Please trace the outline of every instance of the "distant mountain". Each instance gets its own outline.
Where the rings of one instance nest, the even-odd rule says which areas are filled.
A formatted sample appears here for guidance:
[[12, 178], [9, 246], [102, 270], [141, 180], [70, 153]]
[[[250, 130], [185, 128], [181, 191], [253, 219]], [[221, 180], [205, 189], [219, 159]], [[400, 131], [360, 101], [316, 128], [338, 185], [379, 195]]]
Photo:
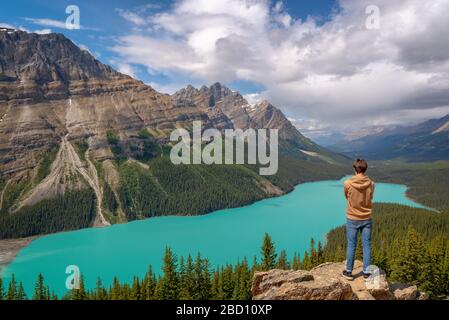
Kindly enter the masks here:
[[348, 155], [359, 155], [371, 159], [381, 160], [392, 159], [400, 159], [408, 161], [432, 161], [445, 159], [449, 159], [449, 114], [442, 118], [430, 120], [416, 125], [390, 128], [386, 128], [378, 133], [350, 141], [340, 143], [329, 148], [345, 153]]
[[261, 128], [272, 129], [279, 129], [279, 133], [281, 152], [285, 154], [293, 155], [297, 158], [306, 159], [314, 158], [324, 160], [328, 162], [345, 162], [347, 159], [338, 153], [332, 152], [318, 145], [311, 140], [302, 135], [280, 110], [267, 101], [263, 101], [255, 104], [249, 104], [239, 92], [233, 91], [220, 83], [216, 83], [210, 87], [204, 86], [199, 89], [189, 86], [178, 91], [172, 96], [177, 106], [188, 107], [196, 106], [205, 111], [210, 119], [214, 119], [215, 127], [226, 129], [231, 127], [245, 130], [249, 128], [257, 129]]
[[[266, 101], [252, 106], [239, 94], [218, 83], [198, 89], [188, 86], [172, 96], [160, 93], [142, 82], [120, 73], [95, 59], [89, 52], [82, 50], [61, 34], [49, 34], [41, 35], [2, 28], [0, 35], [0, 238], [19, 237], [92, 226], [100, 226], [160, 215], [179, 214], [183, 215], [200, 214], [223, 208], [239, 206], [261, 199], [287, 192], [298, 182], [340, 176], [344, 170], [337, 164], [346, 161], [345, 157], [321, 147], [303, 136], [286, 118], [280, 110]], [[221, 129], [274, 128], [280, 130], [281, 156], [278, 175], [270, 177], [259, 177], [257, 167], [245, 166], [174, 166], [167, 156], [170, 150], [169, 135], [174, 128], [189, 128], [194, 120], [201, 120], [205, 127]]]

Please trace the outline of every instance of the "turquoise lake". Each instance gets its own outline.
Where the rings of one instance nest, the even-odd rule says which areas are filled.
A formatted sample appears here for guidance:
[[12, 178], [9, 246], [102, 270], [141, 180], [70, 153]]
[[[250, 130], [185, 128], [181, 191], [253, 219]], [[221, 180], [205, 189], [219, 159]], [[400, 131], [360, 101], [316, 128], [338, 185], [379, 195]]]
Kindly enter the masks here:
[[[222, 210], [203, 216], [175, 217], [161, 217], [98, 229], [89, 229], [55, 234], [39, 238], [20, 251], [16, 258], [2, 274], [7, 284], [12, 273], [24, 283], [27, 294], [31, 297], [38, 273], [43, 273], [46, 283], [59, 295], [65, 293], [66, 269], [67, 265], [77, 265], [84, 276], [87, 288], [94, 287], [98, 276], [102, 278], [103, 284], [108, 286], [116, 274], [121, 281], [131, 282], [133, 275], [144, 275], [149, 265], [153, 266], [153, 271], [159, 271], [165, 247], [169, 245], [178, 256], [195, 255], [199, 252], [210, 260], [212, 266], [235, 262], [246, 256], [251, 263], [253, 255], [259, 255], [260, 246], [265, 232], [271, 235], [278, 249], [285, 249], [290, 260], [295, 252], [303, 253], [308, 249], [311, 238], [324, 241], [326, 234], [330, 229], [345, 224], [345, 202], [342, 189], [343, 179], [339, 181], [323, 181], [298, 185], [294, 191], [281, 197], [263, 200], [245, 207]], [[377, 183], [374, 201], [401, 204], [416, 207], [423, 207], [405, 197], [406, 187], [401, 185]]]

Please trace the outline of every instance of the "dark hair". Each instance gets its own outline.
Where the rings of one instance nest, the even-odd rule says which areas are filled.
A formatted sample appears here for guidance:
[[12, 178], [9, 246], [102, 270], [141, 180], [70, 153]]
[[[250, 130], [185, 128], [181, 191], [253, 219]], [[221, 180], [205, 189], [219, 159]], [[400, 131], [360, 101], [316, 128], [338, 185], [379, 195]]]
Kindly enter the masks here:
[[358, 173], [364, 173], [366, 172], [368, 168], [368, 164], [366, 160], [362, 159], [356, 159], [353, 165], [354, 170]]

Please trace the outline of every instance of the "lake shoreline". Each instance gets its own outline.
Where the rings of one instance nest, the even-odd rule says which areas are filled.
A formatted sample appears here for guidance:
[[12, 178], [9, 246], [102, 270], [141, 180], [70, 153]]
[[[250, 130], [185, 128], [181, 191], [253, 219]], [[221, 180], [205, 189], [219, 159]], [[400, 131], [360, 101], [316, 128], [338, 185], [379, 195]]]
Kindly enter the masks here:
[[14, 260], [19, 251], [23, 248], [27, 246], [33, 241], [40, 236], [32, 236], [32, 237], [13, 239], [6, 239], [0, 240], [0, 275], [3, 270]]

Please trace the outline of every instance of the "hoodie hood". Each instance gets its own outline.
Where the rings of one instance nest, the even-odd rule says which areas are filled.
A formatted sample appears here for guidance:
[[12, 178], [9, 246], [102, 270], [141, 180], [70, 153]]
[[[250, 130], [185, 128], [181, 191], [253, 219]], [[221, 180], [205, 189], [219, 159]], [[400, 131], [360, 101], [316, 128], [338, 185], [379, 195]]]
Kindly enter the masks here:
[[372, 182], [368, 176], [364, 175], [356, 175], [347, 180], [347, 183], [354, 188], [360, 190], [365, 190], [370, 187], [371, 187], [372, 183]]

